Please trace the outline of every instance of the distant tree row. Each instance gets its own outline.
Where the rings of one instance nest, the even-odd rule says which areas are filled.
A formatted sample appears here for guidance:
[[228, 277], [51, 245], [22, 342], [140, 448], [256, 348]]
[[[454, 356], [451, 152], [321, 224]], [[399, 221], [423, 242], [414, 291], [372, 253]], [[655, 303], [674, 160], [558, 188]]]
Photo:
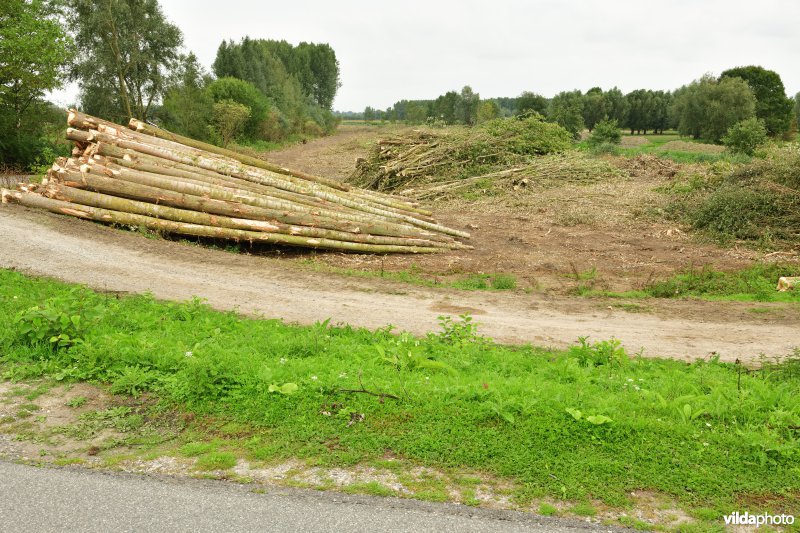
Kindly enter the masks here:
[[401, 100], [385, 111], [367, 107], [362, 115], [365, 120], [403, 121], [411, 123], [435, 122], [470, 125], [499, 116], [519, 115], [536, 112], [561, 125], [576, 136], [585, 129], [592, 131], [597, 124], [606, 119], [612, 120], [632, 133], [661, 133], [667, 129], [676, 129], [683, 135], [719, 142], [732, 125], [752, 117], [762, 121], [769, 135], [780, 135], [795, 131], [800, 113], [800, 103], [786, 96], [783, 84], [778, 74], [757, 66], [728, 69], [718, 78], [707, 75], [674, 91], [639, 89], [625, 94], [616, 87], [606, 91], [596, 86], [585, 93], [577, 90], [562, 92], [549, 99], [532, 92], [525, 92], [515, 98], [496, 98], [483, 100], [467, 86], [460, 92], [451, 91], [433, 100]]

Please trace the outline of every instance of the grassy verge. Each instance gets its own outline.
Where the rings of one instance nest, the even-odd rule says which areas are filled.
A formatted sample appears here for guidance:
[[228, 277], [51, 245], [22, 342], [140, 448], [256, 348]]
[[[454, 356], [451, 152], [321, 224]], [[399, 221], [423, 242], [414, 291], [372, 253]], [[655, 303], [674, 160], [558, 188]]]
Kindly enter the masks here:
[[[297, 458], [330, 465], [354, 465], [391, 456], [437, 468], [468, 468], [513, 481], [516, 501], [527, 501], [540, 496], [629, 507], [631, 491], [646, 489], [674, 497], [690, 508], [711, 508], [715, 514], [736, 510], [800, 509], [800, 475], [797, 439], [800, 426], [800, 367], [797, 359], [755, 371], [716, 361], [692, 363], [628, 357], [614, 340], [594, 343], [584, 340], [569, 351], [500, 346], [480, 337], [469, 318], [442, 320], [442, 332], [422, 338], [392, 334], [389, 328], [375, 332], [324, 323], [304, 328], [212, 310], [199, 302], [163, 303], [146, 296], [118, 298], [47, 280], [32, 279], [14, 272], [0, 271], [0, 370], [4, 379], [19, 380], [48, 376], [63, 382], [86, 381], [107, 384], [112, 393], [135, 396], [146, 393], [161, 400], [161, 405], [230, 427], [243, 457], [264, 461]], [[236, 462], [234, 451], [196, 444], [184, 447], [183, 454], [204, 457], [198, 468], [227, 468]]]
[[706, 267], [700, 269], [691, 267], [666, 279], [650, 282], [643, 289], [621, 292], [600, 291], [593, 288], [593, 280], [579, 283], [574, 290], [576, 294], [584, 296], [602, 296], [616, 298], [694, 298], [712, 301], [773, 302], [800, 303], [800, 291], [796, 290], [781, 292], [776, 291], [777, 280], [783, 276], [800, 276], [800, 264], [760, 263], [738, 271], [725, 272]]

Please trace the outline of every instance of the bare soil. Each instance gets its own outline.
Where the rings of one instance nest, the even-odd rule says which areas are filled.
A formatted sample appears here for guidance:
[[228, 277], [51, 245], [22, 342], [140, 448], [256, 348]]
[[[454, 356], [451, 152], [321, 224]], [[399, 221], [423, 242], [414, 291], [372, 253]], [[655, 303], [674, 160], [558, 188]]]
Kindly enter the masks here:
[[418, 287], [399, 283], [314, 272], [278, 258], [232, 253], [181, 242], [143, 238], [140, 234], [7, 204], [0, 209], [0, 266], [87, 285], [99, 290], [136, 293], [149, 291], [161, 299], [184, 300], [196, 295], [206, 299], [213, 307], [307, 324], [331, 318], [333, 322], [373, 328], [389, 325], [420, 335], [437, 329], [440, 314], [475, 314], [481, 333], [504, 343], [531, 343], [542, 346], [564, 347], [587, 335], [596, 340], [617, 337], [631, 353], [643, 350], [644, 355], [692, 359], [718, 354], [725, 360], [756, 361], [761, 353], [776, 357], [789, 353], [798, 343], [797, 331], [800, 321], [796, 307], [759, 304], [772, 313], [750, 313], [751, 304], [686, 301], [651, 301], [647, 313], [630, 313], [617, 307], [618, 301], [557, 296], [538, 292], [509, 291], [489, 293]]

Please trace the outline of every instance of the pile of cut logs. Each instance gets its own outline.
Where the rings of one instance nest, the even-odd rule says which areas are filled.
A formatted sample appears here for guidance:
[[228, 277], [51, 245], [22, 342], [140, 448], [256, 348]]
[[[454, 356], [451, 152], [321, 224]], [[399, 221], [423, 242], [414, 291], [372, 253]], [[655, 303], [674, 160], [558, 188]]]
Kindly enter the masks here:
[[435, 221], [430, 212], [403, 198], [357, 188], [337, 181], [279, 167], [260, 159], [177, 135], [132, 118], [127, 128], [70, 109], [68, 116], [67, 138], [75, 143], [71, 159], [59, 158], [40, 185], [20, 185], [16, 191], [2, 189], [2, 203], [11, 202], [95, 221], [145, 228], [164, 233], [259, 243], [372, 253], [429, 253], [469, 247], [455, 239], [469, 237], [468, 233], [443, 226]]

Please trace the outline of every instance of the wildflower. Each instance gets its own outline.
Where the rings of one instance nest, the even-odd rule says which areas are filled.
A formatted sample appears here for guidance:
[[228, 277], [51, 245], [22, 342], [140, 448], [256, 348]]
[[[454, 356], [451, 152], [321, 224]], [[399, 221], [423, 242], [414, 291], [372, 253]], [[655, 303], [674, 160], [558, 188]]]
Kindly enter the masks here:
[[286, 358], [284, 358], [282, 357], [279, 361], [280, 364], [285, 364], [287, 362]]
[[185, 356], [187, 357], [191, 357], [193, 356], [193, 352], [191, 351], [187, 351], [186, 353], [185, 351]]
[[311, 378], [311, 380], [315, 381], [319, 378], [315, 375], [312, 375]]

